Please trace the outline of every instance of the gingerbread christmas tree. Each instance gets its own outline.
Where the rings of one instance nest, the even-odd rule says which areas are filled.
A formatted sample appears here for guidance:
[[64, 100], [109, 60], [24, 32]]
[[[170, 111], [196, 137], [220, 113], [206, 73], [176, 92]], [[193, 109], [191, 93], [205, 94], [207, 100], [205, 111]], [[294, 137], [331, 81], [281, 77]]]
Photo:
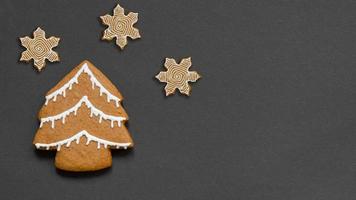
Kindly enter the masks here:
[[45, 105], [41, 109], [39, 113], [40, 127], [37, 132], [33, 142], [37, 149], [46, 150], [57, 150], [55, 164], [57, 168], [68, 171], [92, 171], [110, 167], [112, 163], [111, 149], [126, 149], [133, 146], [133, 142], [125, 124], [128, 117], [120, 102], [123, 99], [120, 93], [107, 77], [88, 61], [84, 61], [67, 75], [53, 88], [47, 93]]

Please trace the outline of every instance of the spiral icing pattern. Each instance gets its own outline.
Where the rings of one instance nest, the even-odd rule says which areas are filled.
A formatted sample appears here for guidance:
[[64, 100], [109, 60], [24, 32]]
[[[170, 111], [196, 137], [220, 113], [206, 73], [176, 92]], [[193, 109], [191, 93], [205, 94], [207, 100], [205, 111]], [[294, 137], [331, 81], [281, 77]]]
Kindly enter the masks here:
[[44, 57], [49, 53], [47, 52], [51, 51], [52, 47], [51, 47], [49, 42], [47, 42], [45, 38], [39, 38], [35, 40], [32, 40], [29, 45], [29, 51], [31, 51], [34, 55], [35, 56], [41, 58], [39, 57]]
[[173, 83], [178, 86], [182, 86], [186, 81], [187, 83], [187, 77], [188, 71], [185, 69], [178, 66], [171, 66], [170, 70], [167, 71], [167, 78], [169, 82]]
[[121, 18], [122, 17], [114, 17], [112, 29], [115, 34], [119, 36], [124, 36], [128, 34], [130, 29], [132, 28], [132, 26], [130, 22], [129, 18], [125, 17]]

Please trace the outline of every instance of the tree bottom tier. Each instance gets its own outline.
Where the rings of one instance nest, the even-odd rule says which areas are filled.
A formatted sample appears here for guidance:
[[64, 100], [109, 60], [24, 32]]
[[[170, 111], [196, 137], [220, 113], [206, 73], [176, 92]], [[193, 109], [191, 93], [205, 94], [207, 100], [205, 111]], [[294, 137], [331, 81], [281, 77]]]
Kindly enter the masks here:
[[81, 137], [79, 144], [73, 142], [69, 148], [63, 148], [56, 153], [55, 162], [55, 166], [59, 169], [67, 171], [81, 172], [90, 171], [94, 171], [106, 168], [111, 167], [112, 163], [112, 158], [110, 149], [106, 148], [102, 148], [98, 149], [96, 142], [92, 142], [86, 146], [86, 137]]

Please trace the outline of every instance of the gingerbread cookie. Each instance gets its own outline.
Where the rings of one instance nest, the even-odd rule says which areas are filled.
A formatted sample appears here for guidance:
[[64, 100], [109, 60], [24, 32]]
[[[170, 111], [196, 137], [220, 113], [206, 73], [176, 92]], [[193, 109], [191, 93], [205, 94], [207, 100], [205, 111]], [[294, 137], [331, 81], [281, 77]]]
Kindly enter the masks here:
[[125, 149], [133, 147], [133, 141], [125, 125], [125, 121], [129, 119], [120, 102], [123, 99], [120, 93], [107, 77], [88, 61], [84, 61], [67, 75], [53, 88], [47, 93], [45, 105], [41, 109], [38, 116], [40, 121], [40, 127], [35, 136], [33, 143], [37, 149], [57, 151], [55, 161], [55, 166], [59, 169], [69, 171], [92, 171], [110, 167], [112, 163], [111, 149]]
[[108, 14], [105, 15], [100, 17], [102, 21], [102, 23], [108, 26], [108, 27], [104, 32], [102, 39], [105, 40], [109, 40], [109, 41], [115, 38], [116, 38], [116, 43], [122, 50], [127, 44], [127, 37], [129, 37], [134, 40], [135, 39], [137, 39], [141, 37], [138, 29], [132, 26], [137, 22], [138, 18], [138, 13], [129, 12], [126, 16], [123, 9], [119, 4], [114, 8], [113, 12], [113, 16], [112, 16]]
[[189, 96], [190, 94], [191, 88], [188, 82], [196, 82], [201, 76], [195, 71], [188, 71], [192, 64], [191, 57], [188, 57], [188, 58], [181, 59], [183, 60], [179, 64], [172, 58], [166, 58], [164, 65], [164, 66], [167, 70], [168, 71], [159, 72], [155, 77], [161, 82], [167, 83], [165, 87], [166, 96], [168, 96], [175, 93], [176, 89], [178, 89], [181, 93], [186, 95]]
[[55, 62], [59, 61], [59, 57], [57, 52], [56, 52], [51, 49], [59, 45], [58, 44], [60, 40], [61, 39], [53, 36], [49, 38], [46, 38], [45, 33], [39, 26], [34, 32], [33, 34], [34, 38], [33, 39], [27, 36], [25, 37], [20, 38], [21, 44], [22, 46], [26, 48], [26, 50], [22, 52], [21, 56], [20, 61], [24, 61], [29, 62], [32, 58], [34, 61], [34, 66], [40, 71], [44, 68], [46, 63], [45, 61], [46, 59], [50, 61], [51, 62]]

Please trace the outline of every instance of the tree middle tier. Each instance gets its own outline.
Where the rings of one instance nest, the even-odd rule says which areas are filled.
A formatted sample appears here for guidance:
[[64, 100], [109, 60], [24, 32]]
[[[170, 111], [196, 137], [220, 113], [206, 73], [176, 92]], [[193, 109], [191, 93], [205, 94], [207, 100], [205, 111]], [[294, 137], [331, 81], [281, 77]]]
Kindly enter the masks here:
[[34, 140], [37, 143], [51, 143], [66, 139], [70, 137], [83, 130], [88, 131], [92, 135], [106, 140], [115, 142], [119, 143], [123, 143], [132, 142], [131, 137], [123, 121], [121, 126], [117, 126], [111, 127], [111, 122], [107, 120], [103, 120], [99, 124], [99, 117], [94, 115], [90, 117], [91, 110], [85, 106], [81, 106], [77, 111], [77, 115], [71, 114], [67, 116], [64, 125], [61, 120], [55, 121], [55, 127], [53, 128], [51, 127], [51, 123], [44, 123], [41, 128], [38, 129]]
[[75, 105], [69, 109], [59, 114], [42, 118], [40, 119], [41, 123], [40, 122], [40, 127], [42, 127], [44, 123], [51, 122], [51, 127], [54, 128], [55, 126], [55, 121], [60, 120], [61, 120], [64, 125], [66, 117], [72, 114], [77, 115], [77, 112], [79, 108], [83, 105], [85, 105], [89, 110], [90, 108], [90, 117], [93, 117], [93, 115], [99, 117], [99, 123], [103, 122], [101, 121], [103, 120], [107, 120], [111, 121], [111, 127], [113, 127], [115, 122], [117, 122], [117, 125], [120, 126], [122, 121], [126, 120], [126, 118], [125, 117], [117, 116], [106, 114], [94, 106], [89, 100], [87, 96], [83, 96], [81, 100]]

